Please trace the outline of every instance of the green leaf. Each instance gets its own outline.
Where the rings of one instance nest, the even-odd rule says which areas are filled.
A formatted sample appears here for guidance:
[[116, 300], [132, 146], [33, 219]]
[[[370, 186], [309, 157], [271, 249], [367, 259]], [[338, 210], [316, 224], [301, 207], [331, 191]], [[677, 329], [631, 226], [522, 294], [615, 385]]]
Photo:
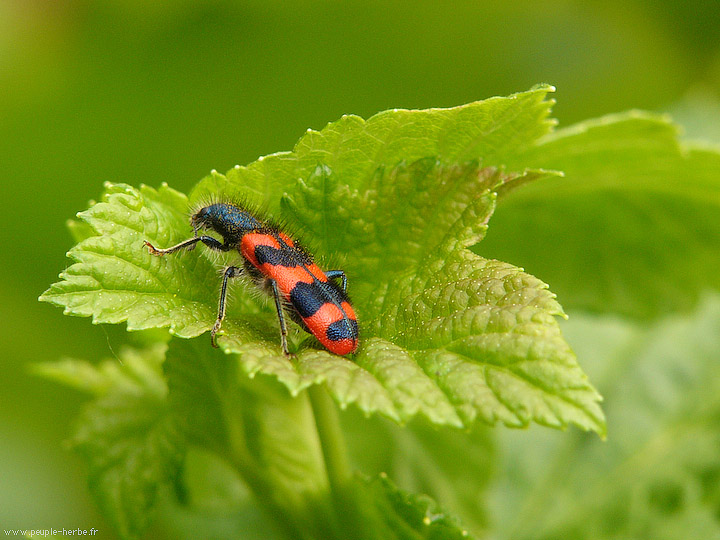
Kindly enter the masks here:
[[720, 536], [720, 452], [720, 366], [717, 355], [720, 345], [720, 298], [716, 295], [703, 301], [691, 316], [661, 319], [651, 328], [636, 326], [612, 317], [579, 316], [564, 325], [570, 340], [588, 362], [588, 368], [604, 393], [611, 431], [605, 443], [577, 434], [559, 437], [547, 431], [532, 430], [524, 434], [502, 433], [498, 455], [503, 457], [490, 501], [496, 518], [496, 537], [526, 539], [648, 538], [659, 539], [716, 538]]
[[457, 516], [467, 529], [478, 535], [487, 529], [489, 519], [485, 502], [488, 485], [493, 475], [496, 456], [492, 430], [483, 426], [479, 426], [469, 431], [446, 428], [438, 428], [426, 422], [414, 421], [404, 427], [377, 417], [363, 420], [357, 411], [350, 410], [342, 415], [344, 433], [346, 437], [348, 450], [357, 469], [371, 475], [384, 473], [403, 490], [412, 493], [423, 493], [442, 503], [443, 508]]
[[174, 417], [189, 442], [211, 451], [226, 460], [247, 484], [271, 519], [288, 538], [320, 538], [330, 535], [334, 525], [330, 517], [329, 487], [321, 450], [317, 440], [316, 427], [307, 396], [294, 399], [284, 387], [269, 377], [261, 377], [251, 380], [238, 367], [236, 357], [214, 350], [204, 340], [172, 341], [168, 352], [165, 367], [170, 391], [169, 399]]
[[[525, 177], [540, 178], [548, 174], [536, 172], [510, 176], [472, 162], [450, 166], [426, 158], [407, 165], [402, 163], [387, 173], [378, 170], [363, 191], [353, 196], [338, 196], [348, 188], [331, 178], [335, 175], [327, 166], [318, 167], [308, 179], [282, 199], [288, 216], [317, 238], [340, 237], [328, 249], [343, 260], [347, 275], [360, 277], [350, 285], [361, 316], [365, 344], [352, 363], [324, 352], [303, 352], [294, 364], [276, 353], [252, 351], [234, 339], [225, 343], [229, 350], [239, 352], [248, 372], [274, 373], [294, 392], [323, 381], [341, 405], [355, 403], [366, 412], [379, 412], [402, 422], [419, 413], [436, 423], [462, 426], [477, 420], [521, 426], [533, 421], [561, 428], [571, 422], [601, 432], [604, 428], [597, 395], [577, 365], [574, 355], [562, 338], [553, 316], [563, 312], [545, 284], [510, 265], [480, 258], [465, 248], [481, 239], [494, 206], [493, 189]], [[348, 216], [366, 216], [361, 230], [342, 230], [315, 210], [320, 199], [342, 200]]]
[[97, 367], [82, 361], [66, 361], [57, 365], [43, 364], [37, 367], [37, 371], [45, 376], [82, 388], [95, 396], [78, 420], [76, 430], [70, 442], [73, 448], [83, 456], [89, 465], [89, 486], [100, 508], [122, 538], [137, 538], [149, 525], [160, 497], [161, 490], [170, 486], [179, 472], [184, 453], [182, 440], [168, 413], [166, 398], [167, 390], [161, 371], [165, 345], [141, 351], [126, 349], [120, 353], [121, 366], [115, 359], [105, 361]]
[[689, 310], [697, 301], [698, 295], [707, 288], [720, 289], [720, 274], [717, 270], [717, 255], [720, 247], [720, 150], [679, 144], [677, 128], [665, 117], [636, 112], [631, 112], [581, 123], [548, 135], [527, 151], [517, 157], [518, 163], [563, 170], [565, 175], [529, 185], [503, 199], [488, 238], [475, 249], [479, 253], [522, 264], [551, 284], [562, 299], [566, 308], [618, 313], [638, 318], [654, 317], [672, 310]]
[[[251, 381], [242, 371], [238, 370], [236, 357], [223, 354], [199, 339], [186, 342], [174, 340], [169, 348], [166, 365], [171, 405], [181, 427], [189, 441], [227, 456], [231, 462], [246, 460], [245, 468], [253, 468], [258, 476], [269, 477], [276, 473], [278, 481], [284, 481], [288, 476], [298, 482], [291, 489], [321, 491], [327, 489], [321, 455], [315, 439], [315, 424], [306, 399], [293, 399], [284, 387], [268, 377], [260, 377]], [[282, 455], [277, 463], [268, 463], [267, 456]], [[274, 466], [286, 469], [282, 475], [273, 470]], [[279, 427], [285, 424], [292, 425], [294, 429]]]
[[382, 474], [376, 478], [365, 480], [363, 485], [362, 480], [355, 481], [366, 500], [371, 500], [377, 514], [375, 518], [380, 520], [382, 524], [377, 524], [374, 530], [376, 534], [374, 538], [405, 540], [418, 540], [422, 539], [433, 540], [458, 540], [472, 538], [468, 532], [459, 524], [455, 518], [439, 508], [436, 502], [428, 496], [412, 494], [400, 489], [391, 482], [386, 475]]
[[199, 538], [259, 540], [287, 540], [288, 537], [275, 528], [265, 512], [253, 497], [237, 473], [228, 462], [216, 454], [191, 446], [188, 450], [183, 469], [182, 483], [185, 495], [184, 500], [170, 501], [159, 509], [154, 530], [159, 532], [158, 536], [180, 540], [195, 540]]
[[192, 190], [191, 199], [193, 204], [221, 194], [250, 201], [265, 208], [273, 215], [279, 215], [279, 196], [302, 179], [307, 179], [320, 164], [326, 165], [352, 190], [363, 187], [380, 167], [393, 167], [402, 161], [411, 162], [433, 156], [446, 163], [460, 163], [481, 158], [484, 165], [502, 166], [551, 130], [556, 122], [548, 118], [552, 102], [545, 98], [554, 88], [547, 85], [539, 85], [531, 90], [506, 97], [496, 97], [448, 109], [407, 110], [395, 109], [379, 113], [367, 120], [354, 115], [346, 115], [319, 131], [309, 130], [299, 141], [292, 152], [282, 152], [263, 157], [246, 167], [237, 166], [225, 176], [213, 172]]
[[[307, 395], [292, 399], [284, 387], [268, 377], [259, 377], [251, 381], [238, 368], [237, 357], [220, 354], [197, 340], [186, 342], [176, 340], [171, 343], [165, 364], [173, 413], [189, 441], [222, 457], [247, 483], [255, 495], [254, 500], [269, 513], [271, 520], [287, 538], [338, 539], [441, 538], [443, 533], [463, 534], [463, 530], [427, 496], [415, 496], [395, 488], [385, 477], [371, 482], [352, 477], [340, 487], [340, 494], [333, 506], [333, 498], [338, 494], [331, 491], [320, 446], [328, 441], [319, 441], [320, 424], [316, 414], [311, 416]], [[254, 514], [242, 494], [238, 495], [234, 475], [227, 470], [215, 479], [213, 490], [199, 499], [195, 493], [219, 464], [202, 468], [202, 480], [191, 474], [184, 481], [189, 498], [184, 508], [172, 510], [187, 520], [189, 515], [207, 510], [207, 499], [219, 500], [227, 511], [239, 511], [250, 517]], [[426, 471], [416, 487], [422, 488], [435, 471]], [[234, 493], [231, 498], [219, 497], [218, 493]]]
[[[83, 221], [86, 238], [68, 252], [68, 256], [77, 261], [60, 275], [61, 279], [39, 298], [64, 307], [67, 315], [92, 316], [95, 324], [127, 322], [129, 331], [167, 326], [182, 337], [194, 337], [212, 326], [213, 312], [205, 300], [217, 294], [214, 285], [216, 270], [207, 258], [192, 253], [171, 259], [158, 260], [142, 248], [147, 235], [160, 242], [172, 243], [183, 235], [186, 224], [187, 198], [164, 185], [157, 191], [144, 185], [140, 190], [122, 184], [107, 184], [101, 201], [77, 215]], [[181, 267], [193, 274], [193, 278], [178, 282], [176, 270]], [[88, 225], [96, 232], [93, 236], [87, 236]]]
[[[218, 340], [225, 352], [239, 353], [241, 367], [252, 376], [260, 373], [274, 376], [296, 396], [309, 386], [324, 383], [342, 408], [353, 403], [367, 414], [378, 413], [402, 423], [420, 414], [436, 424], [467, 426], [477, 420], [521, 427], [533, 421], [558, 428], [573, 424], [603, 433], [604, 422], [598, 398], [561, 335], [555, 317], [564, 313], [544, 283], [511, 265], [479, 257], [466, 249], [482, 239], [495, 206], [496, 194], [532, 181], [544, 182], [558, 173], [519, 166], [512, 171], [501, 167], [549, 131], [547, 86], [505, 98], [495, 98], [455, 108], [420, 111], [386, 111], [366, 120], [347, 116], [320, 131], [307, 133], [292, 152], [271, 155], [223, 175], [213, 172], [190, 195], [193, 202], [232, 196], [266, 208], [304, 236], [324, 268], [344, 268], [349, 278], [349, 290], [360, 317], [362, 347], [352, 360], [332, 355], [294, 326], [289, 340], [296, 359], [280, 354], [275, 308], [244, 290], [234, 298]], [[221, 258], [204, 248], [160, 258], [151, 256], [141, 243], [145, 239], [162, 248], [189, 237], [184, 197], [172, 190], [110, 186], [101, 202], [79, 216], [99, 233], [84, 240], [69, 253], [77, 261], [41, 299], [65, 306], [67, 313], [93, 316], [95, 322], [127, 322], [129, 330], [165, 325], [182, 338], [199, 335], [213, 324], [220, 278], [213, 262]], [[223, 262], [238, 260], [230, 254]]]

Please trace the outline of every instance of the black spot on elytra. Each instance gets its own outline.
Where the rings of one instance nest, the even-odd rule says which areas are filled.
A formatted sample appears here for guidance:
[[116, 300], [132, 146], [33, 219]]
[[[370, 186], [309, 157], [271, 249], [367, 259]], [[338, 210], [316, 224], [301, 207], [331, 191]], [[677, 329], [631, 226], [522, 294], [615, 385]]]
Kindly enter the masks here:
[[337, 289], [333, 284], [325, 282], [316, 281], [312, 283], [298, 282], [292, 290], [290, 296], [291, 302], [302, 318], [312, 317], [325, 303], [332, 302], [340, 304], [343, 299], [339, 297]]
[[337, 321], [329, 325], [326, 332], [327, 338], [331, 341], [341, 341], [345, 339], [357, 339], [358, 335], [358, 325], [356, 320], [346, 318]]

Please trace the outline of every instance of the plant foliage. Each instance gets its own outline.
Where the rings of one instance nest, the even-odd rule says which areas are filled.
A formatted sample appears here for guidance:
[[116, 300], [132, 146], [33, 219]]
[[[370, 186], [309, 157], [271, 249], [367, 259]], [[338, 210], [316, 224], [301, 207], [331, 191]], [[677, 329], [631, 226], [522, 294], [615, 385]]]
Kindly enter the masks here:
[[[545, 283], [512, 263], [523, 264], [558, 287], [570, 306], [648, 319], [670, 309], [694, 310], [705, 288], [719, 285], [709, 254], [720, 248], [717, 214], [720, 154], [712, 149], [680, 146], [666, 118], [639, 113], [612, 116], [555, 132], [549, 116], [551, 87], [541, 86], [526, 92], [449, 109], [385, 111], [367, 120], [351, 115], [301, 137], [293, 151], [270, 155], [221, 175], [214, 171], [187, 196], [170, 188], [108, 184], [101, 198], [69, 224], [77, 245], [67, 253], [74, 262], [40, 298], [99, 324], [126, 322], [128, 330], [166, 329], [179, 340], [154, 330], [147, 345], [96, 365], [74, 360], [38, 367], [40, 373], [89, 392], [94, 397], [80, 418], [72, 443], [89, 462], [91, 490], [122, 538], [141, 536], [158, 506], [164, 510], [159, 521], [171, 529], [183, 523], [181, 537], [194, 538], [212, 530], [219, 537], [366, 539], [464, 538], [472, 534], [451, 515], [457, 515], [479, 535], [490, 527], [510, 538], [588, 537], [587, 532], [634, 537], [683, 529], [717, 534], [716, 441], [706, 428], [717, 416], [711, 387], [701, 390], [700, 380], [713, 380], [711, 326], [717, 330], [717, 302], [712, 300], [685, 322], [660, 322], [657, 330], [582, 316], [567, 327], [605, 389], [618, 443], [588, 443], [589, 434], [553, 435], [549, 429], [501, 437], [500, 481], [492, 486], [491, 473], [497, 453], [488, 425], [576, 427], [606, 435], [601, 401], [560, 330], [564, 311]], [[143, 241], [165, 248], [191, 236], [188, 214], [205, 202], [222, 198], [240, 201], [279, 222], [307, 245], [323, 268], [343, 268], [360, 322], [361, 347], [350, 357], [332, 355], [296, 326], [291, 329], [289, 358], [281, 354], [275, 308], [242, 280], [235, 286], [218, 342], [224, 354], [211, 349], [206, 333], [215, 322], [221, 266], [237, 262], [238, 254], [222, 256], [201, 248], [160, 258], [147, 253]], [[225, 521], [218, 519], [218, 508], [233, 514]], [[680, 350], [691, 351], [687, 367]]]

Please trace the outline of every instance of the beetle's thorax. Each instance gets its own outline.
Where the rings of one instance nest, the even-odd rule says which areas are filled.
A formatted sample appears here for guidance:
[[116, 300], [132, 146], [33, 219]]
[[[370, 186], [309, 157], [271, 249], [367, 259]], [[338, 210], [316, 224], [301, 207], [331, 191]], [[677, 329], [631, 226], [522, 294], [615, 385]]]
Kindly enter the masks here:
[[254, 217], [248, 212], [232, 204], [226, 203], [216, 203], [199, 209], [191, 218], [191, 224], [196, 231], [201, 228], [211, 229], [221, 235], [226, 242], [237, 243], [246, 233], [262, 228], [263, 224]]

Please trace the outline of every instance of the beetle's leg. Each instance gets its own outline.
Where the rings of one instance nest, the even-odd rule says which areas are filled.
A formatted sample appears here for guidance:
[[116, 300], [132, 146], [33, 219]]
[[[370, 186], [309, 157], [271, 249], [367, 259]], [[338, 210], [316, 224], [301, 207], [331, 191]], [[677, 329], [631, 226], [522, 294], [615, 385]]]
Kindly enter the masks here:
[[281, 334], [281, 344], [283, 352], [287, 357], [289, 354], [287, 344], [287, 329], [282, 303], [282, 299], [276, 281], [270, 280], [271, 284], [277, 312]]
[[325, 272], [326, 276], [331, 279], [341, 278], [342, 290], [346, 293], [347, 285], [347, 278], [345, 272], [341, 270], [330, 270]]
[[203, 235], [205, 236], [197, 236], [184, 241], [174, 246], [164, 249], [155, 248], [149, 241], [144, 241], [144, 243], [148, 248], [151, 254], [158, 256], [162, 256], [168, 254], [184, 249], [190, 250], [194, 248], [197, 242], [202, 242], [209, 248], [219, 251], [229, 251], [233, 247], [231, 244], [223, 243], [213, 237]]
[[224, 272], [219, 301], [218, 314], [215, 324], [213, 326], [211, 333], [211, 343], [213, 347], [218, 347], [216, 341], [215, 335], [220, 329], [225, 316], [227, 297], [227, 287], [229, 279], [239, 276], [242, 272], [242, 268], [234, 266], [228, 266]]

